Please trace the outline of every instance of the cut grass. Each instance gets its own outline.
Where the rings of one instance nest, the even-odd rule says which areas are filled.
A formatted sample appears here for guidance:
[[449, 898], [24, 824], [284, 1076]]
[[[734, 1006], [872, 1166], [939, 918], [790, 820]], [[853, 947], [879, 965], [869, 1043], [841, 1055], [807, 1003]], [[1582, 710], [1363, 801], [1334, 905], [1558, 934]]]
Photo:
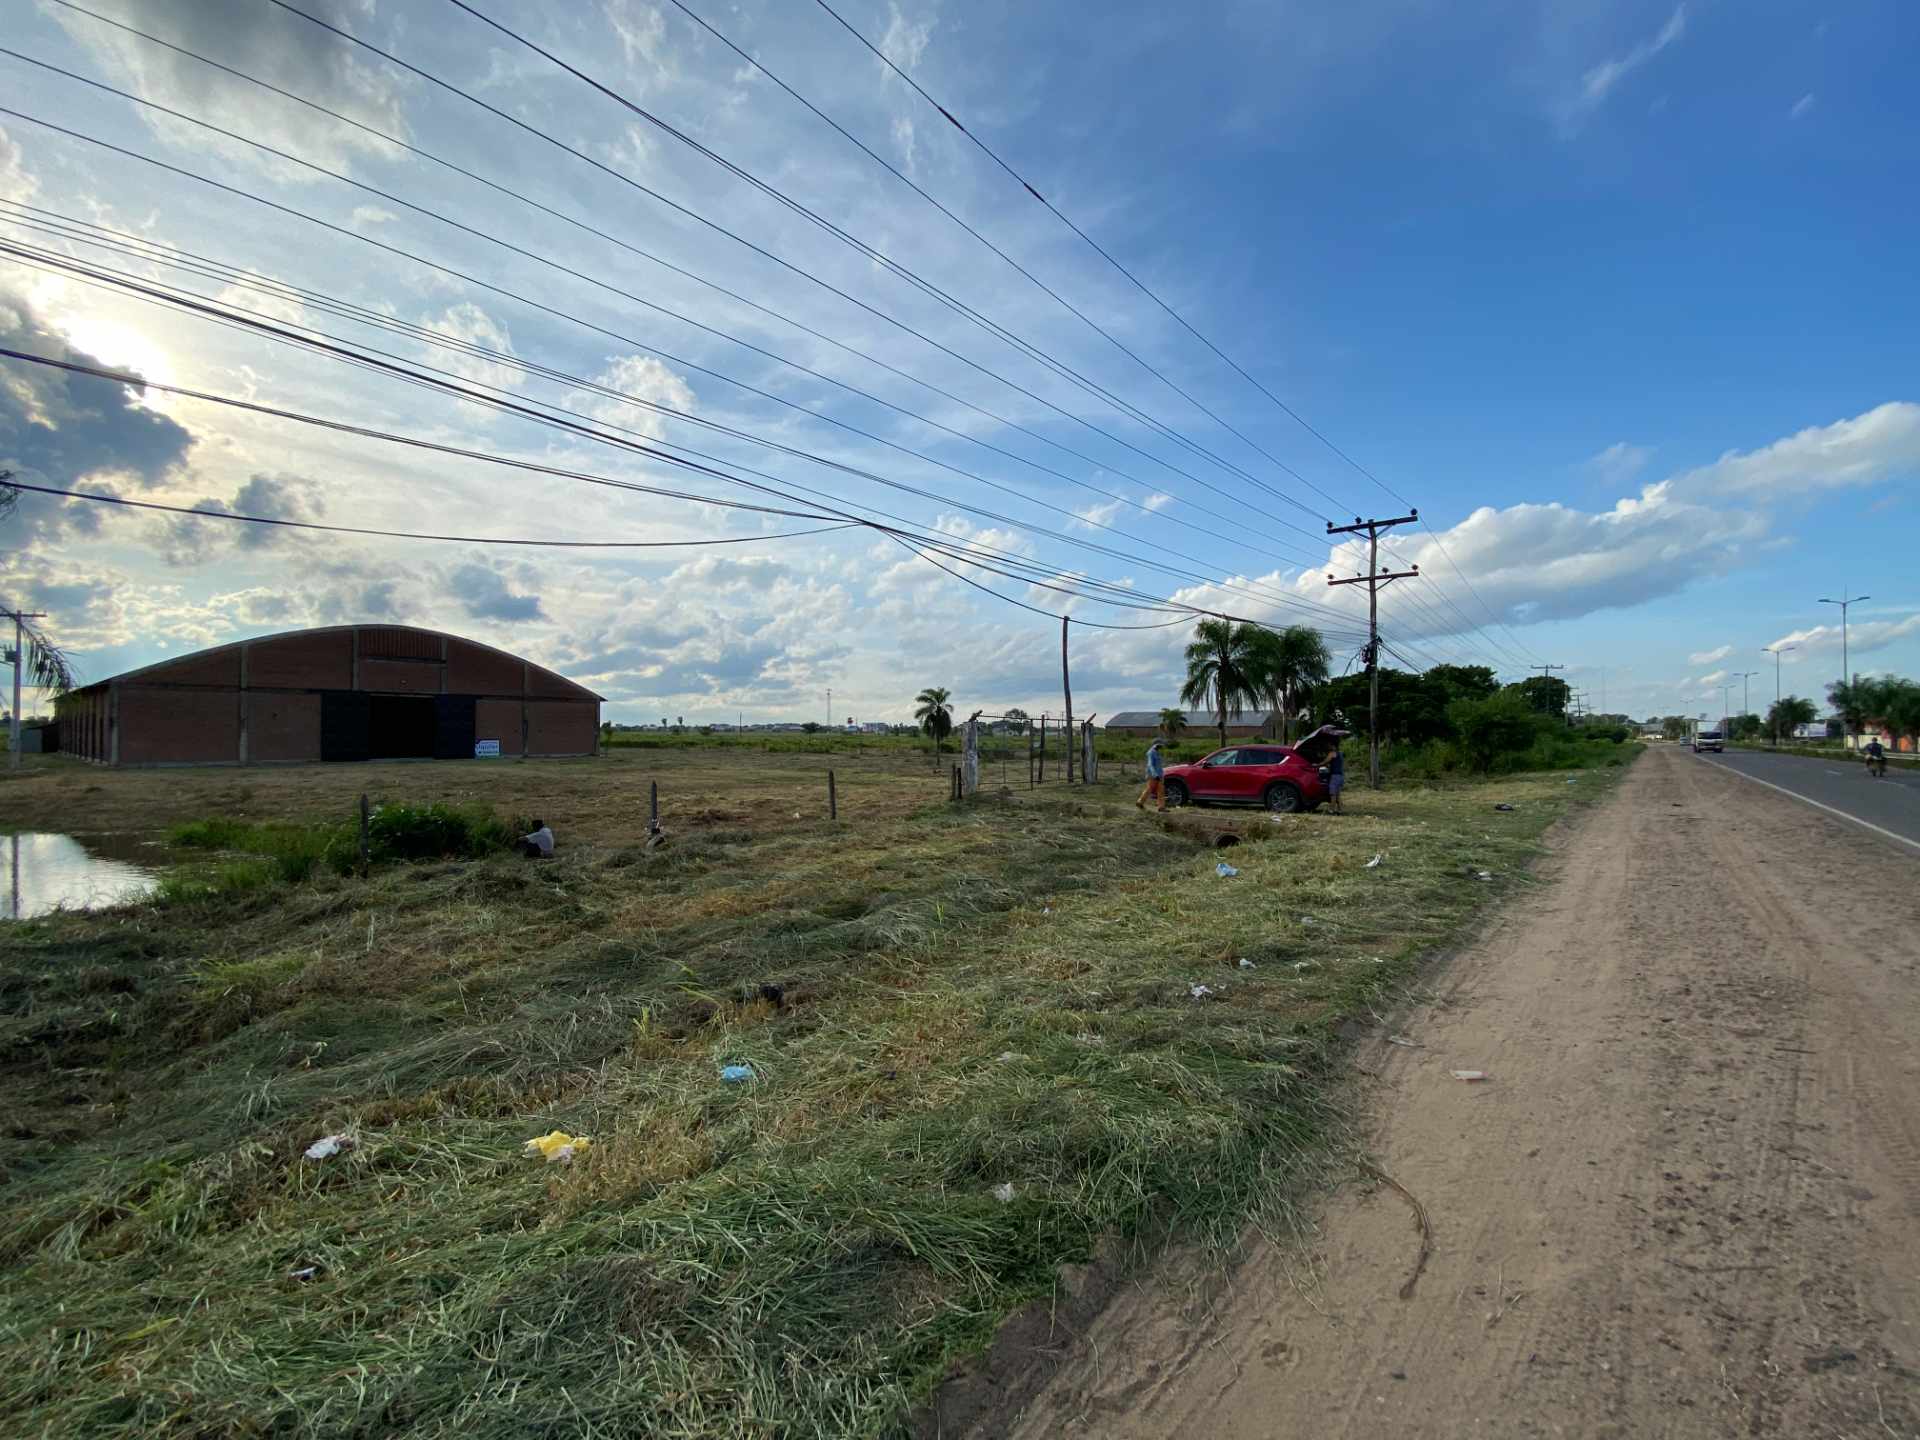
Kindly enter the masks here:
[[[1240, 875], [1223, 881], [1204, 843], [1134, 812], [1131, 785], [1019, 792], [1012, 802], [948, 807], [940, 772], [879, 762], [841, 769], [842, 826], [825, 825], [820, 771], [801, 759], [700, 753], [488, 770], [488, 805], [548, 815], [563, 847], [550, 865], [498, 858], [390, 865], [363, 882], [318, 869], [303, 883], [23, 924], [0, 935], [0, 1083], [14, 1127], [1, 1144], [0, 1404], [42, 1433], [90, 1435], [327, 1434], [869, 1436], [893, 1433], [948, 1366], [1104, 1238], [1230, 1240], [1248, 1224], [1286, 1226], [1292, 1201], [1329, 1165], [1341, 1128], [1330, 1092], [1341, 1022], [1388, 1003], [1419, 955], [1518, 878], [1545, 825], [1604, 781], [1551, 775], [1351, 796], [1347, 817], [1223, 816], [1269, 838], [1233, 852]], [[255, 824], [341, 814], [364, 773], [246, 775]], [[523, 1140], [556, 1127], [595, 1137], [582, 1163], [559, 1169], [523, 1157]], [[472, 765], [382, 774], [408, 801], [475, 779]], [[669, 796], [665, 850], [634, 846], [651, 779]], [[204, 815], [232, 775], [176, 778], [177, 804]], [[300, 1158], [314, 1137], [340, 1131], [358, 1144], [325, 1163]], [[752, 1084], [722, 1085], [721, 1065], [750, 1064]]]

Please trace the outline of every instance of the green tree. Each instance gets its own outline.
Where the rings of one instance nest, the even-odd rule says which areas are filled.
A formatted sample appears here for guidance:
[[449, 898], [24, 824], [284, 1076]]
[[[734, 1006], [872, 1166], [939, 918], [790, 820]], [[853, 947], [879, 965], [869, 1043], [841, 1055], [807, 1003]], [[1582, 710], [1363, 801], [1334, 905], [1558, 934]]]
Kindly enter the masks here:
[[1664, 739], [1671, 741], [1682, 741], [1687, 739], [1690, 733], [1690, 723], [1687, 717], [1676, 715], [1670, 715], [1661, 718], [1659, 722]]
[[1764, 724], [1759, 716], [1748, 713], [1732, 717], [1728, 723], [1727, 740], [1738, 742], [1750, 740], [1762, 733]]
[[1878, 717], [1895, 738], [1905, 737], [1920, 745], [1920, 684], [1902, 678], [1892, 678], [1882, 683], [1878, 696]]
[[1442, 664], [1429, 667], [1424, 673], [1427, 678], [1443, 687], [1447, 692], [1450, 699], [1484, 699], [1496, 693], [1500, 687], [1495, 671], [1491, 667]]
[[1262, 698], [1281, 714], [1281, 741], [1290, 741], [1293, 716], [1308, 693], [1328, 680], [1330, 656], [1319, 632], [1304, 626], [1289, 626], [1279, 631], [1259, 630], [1255, 679]]
[[1186, 716], [1184, 710], [1170, 707], [1161, 710], [1158, 716], [1160, 733], [1169, 740], [1176, 740], [1186, 727]]
[[1572, 690], [1567, 682], [1551, 675], [1531, 676], [1508, 689], [1515, 690], [1537, 711], [1559, 718], [1565, 717]]
[[1449, 707], [1448, 714], [1460, 746], [1471, 768], [1478, 773], [1487, 773], [1500, 756], [1529, 749], [1540, 730], [1540, 717], [1517, 687], [1509, 686], [1494, 695], [1480, 699], [1455, 700]]
[[1766, 720], [1766, 730], [1777, 744], [1790, 738], [1799, 726], [1812, 723], [1817, 719], [1815, 707], [1811, 701], [1800, 697], [1788, 696], [1776, 702], [1769, 710]]
[[1013, 706], [1004, 713], [1001, 723], [1007, 733], [1016, 735], [1026, 733], [1030, 726], [1030, 716], [1022, 709]]
[[930, 686], [916, 696], [915, 716], [922, 731], [936, 741], [936, 760], [941, 752], [941, 744], [952, 729], [949, 689]]
[[[1426, 674], [1417, 674], [1387, 667], [1379, 672], [1378, 734], [1383, 745], [1401, 740], [1416, 744], [1447, 737], [1453, 733], [1448, 714], [1450, 698], [1447, 689]], [[1352, 674], [1333, 679], [1315, 691], [1314, 715], [1322, 723], [1337, 723], [1364, 735], [1369, 711], [1369, 683], [1366, 674]]]
[[1200, 620], [1185, 653], [1187, 677], [1179, 696], [1186, 704], [1211, 710], [1216, 714], [1220, 745], [1225, 746], [1229, 713], [1237, 715], [1257, 705], [1265, 693], [1264, 662], [1267, 643], [1260, 638], [1265, 633], [1260, 626], [1221, 619]]

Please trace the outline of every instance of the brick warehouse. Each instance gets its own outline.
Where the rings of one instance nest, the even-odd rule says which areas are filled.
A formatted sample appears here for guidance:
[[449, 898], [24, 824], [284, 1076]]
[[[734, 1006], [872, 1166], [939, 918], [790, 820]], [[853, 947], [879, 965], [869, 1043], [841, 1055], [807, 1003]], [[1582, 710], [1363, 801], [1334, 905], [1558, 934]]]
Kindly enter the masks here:
[[488, 646], [447, 634], [408, 627], [367, 625], [320, 628], [251, 639], [162, 662], [75, 690], [59, 705], [62, 750], [113, 766], [235, 765], [426, 758], [513, 757], [584, 756], [597, 752], [600, 696], [549, 670]]

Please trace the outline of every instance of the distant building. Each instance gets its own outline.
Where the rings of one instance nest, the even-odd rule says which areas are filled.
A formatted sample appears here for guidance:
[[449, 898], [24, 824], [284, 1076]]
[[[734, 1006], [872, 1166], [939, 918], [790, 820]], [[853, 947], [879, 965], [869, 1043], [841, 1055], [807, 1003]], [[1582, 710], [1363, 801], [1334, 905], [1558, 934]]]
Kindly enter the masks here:
[[[1280, 712], [1268, 710], [1248, 710], [1227, 716], [1227, 734], [1229, 738], [1278, 738], [1281, 728]], [[1151, 737], [1161, 733], [1160, 713], [1156, 711], [1126, 711], [1109, 717], [1102, 728], [1106, 734]], [[1185, 722], [1183, 733], [1218, 733], [1218, 717], [1213, 711], [1187, 710], [1182, 712]]]
[[424, 758], [590, 756], [597, 753], [600, 697], [581, 685], [520, 657], [457, 636], [397, 625], [349, 625], [264, 636], [170, 659], [76, 690], [60, 700], [60, 742], [70, 754], [113, 766], [244, 765]]

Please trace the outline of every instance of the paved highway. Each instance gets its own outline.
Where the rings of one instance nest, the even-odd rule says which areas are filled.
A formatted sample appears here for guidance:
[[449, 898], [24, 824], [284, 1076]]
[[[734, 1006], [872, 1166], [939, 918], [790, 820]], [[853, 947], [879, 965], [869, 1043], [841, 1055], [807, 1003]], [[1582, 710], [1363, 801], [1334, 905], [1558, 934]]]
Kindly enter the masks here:
[[1920, 854], [1920, 772], [1890, 765], [1886, 777], [1876, 782], [1859, 762], [1837, 762], [1743, 750], [1687, 757], [1700, 763], [1717, 765], [1786, 792], [1803, 801], [1877, 831], [1907, 853]]

